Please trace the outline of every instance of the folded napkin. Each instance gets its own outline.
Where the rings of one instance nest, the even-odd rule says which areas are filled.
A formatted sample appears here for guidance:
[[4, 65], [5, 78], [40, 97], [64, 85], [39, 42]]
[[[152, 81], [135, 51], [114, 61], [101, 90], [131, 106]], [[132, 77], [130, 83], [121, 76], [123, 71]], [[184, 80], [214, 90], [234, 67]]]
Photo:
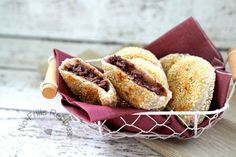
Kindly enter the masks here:
[[[89, 122], [94, 122], [106, 120], [105, 126], [111, 130], [116, 130], [125, 124], [127, 124], [119, 131], [130, 132], [134, 132], [145, 131], [145, 133], [153, 132], [161, 134], [170, 135], [175, 132], [180, 133], [184, 137], [190, 137], [194, 135], [193, 131], [189, 130], [180, 122], [176, 116], [145, 116], [147, 115], [140, 116], [132, 115], [133, 113], [144, 112], [146, 111], [144, 110], [129, 108], [112, 108], [112, 107], [96, 105], [80, 102], [74, 94], [69, 89], [58, 72], [58, 90], [62, 97], [62, 104], [69, 112], [78, 117]], [[224, 63], [221, 55], [203, 31], [197, 22], [191, 17], [175, 27], [165, 34], [144, 48], [155, 54], [159, 58], [171, 53], [188, 53], [192, 55], [199, 56], [209, 61], [216, 69], [216, 79], [213, 99], [210, 110], [218, 109], [223, 107], [226, 100], [228, 90], [231, 77], [231, 74], [225, 71]], [[62, 61], [67, 58], [73, 57], [59, 50], [55, 49], [54, 52], [57, 64], [57, 68], [60, 66]], [[208, 125], [210, 120], [206, 117], [203, 122], [197, 127], [204, 127]], [[211, 121], [215, 121], [217, 119], [212, 117]], [[161, 124], [165, 121], [165, 125], [155, 125], [157, 124]]]

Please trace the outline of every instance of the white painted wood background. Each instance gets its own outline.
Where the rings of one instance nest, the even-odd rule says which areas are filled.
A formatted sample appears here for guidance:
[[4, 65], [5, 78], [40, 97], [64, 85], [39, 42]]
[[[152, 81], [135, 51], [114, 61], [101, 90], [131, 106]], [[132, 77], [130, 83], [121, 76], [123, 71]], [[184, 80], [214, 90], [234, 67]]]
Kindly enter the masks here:
[[[102, 139], [98, 139], [93, 133], [82, 124], [73, 121], [74, 136], [70, 140], [64, 136], [65, 132], [54, 118], [43, 118], [35, 119], [29, 126], [26, 132], [22, 133], [17, 130], [18, 126], [29, 111], [39, 109], [43, 109], [48, 110], [55, 109], [59, 112], [66, 112], [60, 105], [60, 96], [53, 100], [44, 100], [40, 93], [39, 86], [43, 78], [42, 74], [38, 70], [40, 65], [46, 63], [47, 59], [52, 53], [53, 48], [61, 49], [75, 56], [83, 55], [89, 57], [88, 53], [97, 52], [91, 56], [103, 56], [112, 52], [126, 45], [132, 44], [137, 45], [144, 45], [155, 39], [183, 20], [190, 16], [194, 17], [199, 21], [201, 25], [215, 45], [220, 49], [225, 59], [226, 55], [226, 49], [230, 47], [236, 47], [236, 0], [230, 0], [219, 1], [211, 0], [178, 0], [174, 1], [168, 0], [131, 0], [127, 1], [103, 0], [99, 1], [85, 0], [43, 0], [39, 1], [25, 0], [0, 0], [0, 124], [1, 128], [0, 135], [0, 156], [161, 156], [159, 152], [166, 155], [158, 146], [161, 143], [167, 148], [169, 143], [159, 142], [140, 141], [152, 148], [152, 150], [133, 139], [125, 139], [114, 141]], [[55, 126], [55, 133], [49, 137], [42, 130]], [[177, 152], [184, 149], [180, 146], [172, 152]], [[175, 144], [171, 143], [171, 147], [175, 148]], [[233, 150], [225, 149], [228, 153]], [[235, 130], [235, 121], [232, 122]], [[201, 143], [201, 139], [197, 142]]]
[[226, 0], [222, 1], [208, 0], [174, 0], [128, 0], [103, 0], [99, 1], [89, 0], [43, 0], [39, 1], [25, 0], [0, 0], [0, 7], [0, 34], [9, 37], [21, 36], [25, 37], [62, 40], [85, 42], [137, 43], [148, 43], [165, 32], [169, 29], [190, 16], [194, 16], [200, 23], [211, 39], [213, 40], [217, 47], [229, 47], [236, 44], [236, 14], [235, 10], [236, 4], [236, 0]]

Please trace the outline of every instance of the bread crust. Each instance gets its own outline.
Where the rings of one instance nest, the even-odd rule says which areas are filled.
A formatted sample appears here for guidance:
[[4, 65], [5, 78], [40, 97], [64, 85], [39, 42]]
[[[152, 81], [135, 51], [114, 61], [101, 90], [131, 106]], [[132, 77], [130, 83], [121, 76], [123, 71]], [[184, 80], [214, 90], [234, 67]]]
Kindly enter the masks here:
[[[179, 61], [173, 65], [172, 65], [167, 74], [168, 81], [170, 90], [172, 91], [173, 96], [167, 106], [168, 110], [181, 111], [205, 111], [209, 110], [209, 109], [213, 95], [214, 88], [215, 84], [215, 80], [216, 76], [214, 67], [211, 66], [211, 64], [202, 58], [194, 56], [189, 56], [183, 58]], [[180, 116], [186, 124], [190, 126], [194, 124], [194, 117], [188, 115]], [[205, 116], [201, 116], [198, 120], [198, 123], [201, 123]]]
[[[98, 104], [110, 106], [116, 106], [117, 102], [117, 99], [116, 92], [113, 86], [110, 81], [106, 78], [104, 74], [103, 74], [93, 66], [88, 63], [84, 62], [82, 59], [78, 58], [71, 58], [73, 59], [68, 59], [64, 60], [59, 68], [59, 71], [64, 80], [68, 86], [75, 95], [79, 97], [79, 99], [85, 102], [93, 104]], [[77, 75], [70, 72], [65, 69], [66, 65], [71, 64], [75, 64], [75, 62], [79, 62], [79, 63], [84, 65], [88, 68], [93, 70], [96, 74], [104, 78], [108, 82], [109, 86], [109, 90], [107, 91], [98, 86], [94, 83], [89, 81], [82, 77]]]
[[167, 74], [169, 70], [172, 66], [173, 65], [182, 59], [188, 56], [191, 56], [188, 54], [173, 53], [168, 55], [167, 55], [161, 58], [160, 57], [160, 62], [165, 73]]
[[159, 61], [153, 53], [149, 51], [142, 48], [136, 47], [125, 47], [127, 48], [123, 48], [114, 54], [122, 57], [126, 59], [131, 59], [138, 58], [148, 61], [161, 68], [162, 68], [160, 61]]

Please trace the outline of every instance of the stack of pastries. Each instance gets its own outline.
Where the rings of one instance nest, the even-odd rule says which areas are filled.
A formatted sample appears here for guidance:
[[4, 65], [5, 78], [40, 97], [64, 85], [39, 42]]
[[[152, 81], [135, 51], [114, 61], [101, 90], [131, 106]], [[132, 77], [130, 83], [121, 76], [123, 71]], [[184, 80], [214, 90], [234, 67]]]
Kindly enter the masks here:
[[[106, 56], [101, 60], [102, 66], [102, 70], [86, 62], [79, 58], [65, 59], [59, 68], [59, 71], [64, 80], [73, 93], [81, 100], [88, 103], [105, 105], [114, 107], [116, 106], [120, 106], [121, 102], [125, 102], [126, 106], [131, 106], [138, 109], [155, 110], [159, 111], [164, 109], [176, 111], [203, 111], [208, 110], [211, 102], [215, 83], [215, 75], [214, 68], [205, 60], [199, 57], [181, 54], [171, 54], [164, 57], [159, 60], [149, 51], [141, 48], [133, 47], [128, 47], [120, 50], [112, 55]], [[193, 117], [186, 115], [181, 117], [186, 125], [193, 125]], [[200, 116], [199, 123], [204, 119]]]

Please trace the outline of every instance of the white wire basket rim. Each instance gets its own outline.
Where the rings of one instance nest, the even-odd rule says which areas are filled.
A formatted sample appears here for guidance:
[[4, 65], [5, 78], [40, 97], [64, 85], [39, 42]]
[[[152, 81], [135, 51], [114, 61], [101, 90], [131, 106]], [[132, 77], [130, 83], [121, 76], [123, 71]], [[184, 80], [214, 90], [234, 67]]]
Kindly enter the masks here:
[[227, 101], [222, 108], [210, 111], [154, 111], [140, 112], [132, 114], [133, 115], [211, 115], [223, 112], [227, 109], [229, 108], [229, 104]]

